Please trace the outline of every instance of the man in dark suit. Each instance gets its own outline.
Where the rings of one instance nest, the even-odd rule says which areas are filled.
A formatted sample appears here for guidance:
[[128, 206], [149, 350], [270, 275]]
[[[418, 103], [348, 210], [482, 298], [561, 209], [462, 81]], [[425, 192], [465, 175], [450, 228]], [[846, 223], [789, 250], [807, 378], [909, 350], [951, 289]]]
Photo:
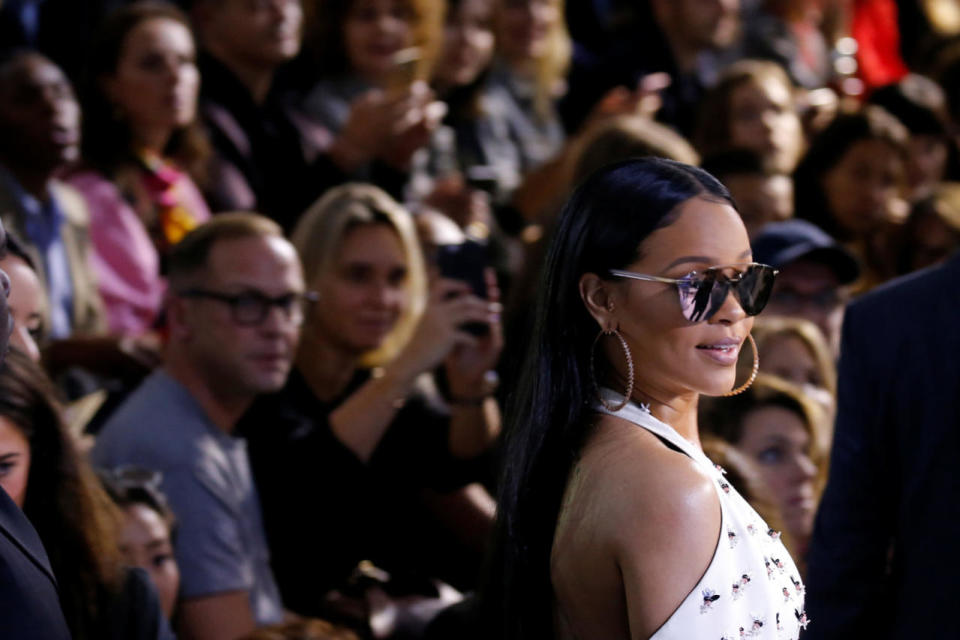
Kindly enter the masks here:
[[[5, 492], [0, 487], [0, 637], [21, 640], [69, 640], [70, 635], [60, 607], [56, 582], [40, 539], [30, 523]], [[0, 364], [6, 352], [12, 328], [12, 320], [8, 308], [9, 280], [6, 273], [0, 272]], [[5, 252], [6, 240], [5, 231], [0, 223], [0, 253]]]
[[956, 620], [955, 590], [960, 572], [960, 346], [958, 281], [960, 277], [960, 256], [955, 256], [943, 266], [901, 278], [860, 298], [848, 308], [844, 324], [840, 359], [838, 409], [829, 480], [817, 518], [808, 560], [806, 609], [811, 622], [804, 640], [834, 638], [960, 638]]

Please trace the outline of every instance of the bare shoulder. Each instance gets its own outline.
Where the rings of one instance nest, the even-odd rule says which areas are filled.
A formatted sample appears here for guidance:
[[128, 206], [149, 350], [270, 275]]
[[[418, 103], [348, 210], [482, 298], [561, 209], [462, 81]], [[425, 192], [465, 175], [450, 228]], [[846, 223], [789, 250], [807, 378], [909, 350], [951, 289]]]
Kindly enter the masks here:
[[629, 423], [624, 430], [624, 420], [605, 415], [597, 425], [600, 436], [585, 452], [584, 462], [596, 468], [596, 480], [607, 487], [601, 536], [605, 539], [622, 577], [631, 634], [635, 637], [648, 637], [663, 624], [696, 586], [712, 561], [720, 538], [721, 518], [719, 500], [713, 480], [686, 455], [668, 447], [654, 435]]

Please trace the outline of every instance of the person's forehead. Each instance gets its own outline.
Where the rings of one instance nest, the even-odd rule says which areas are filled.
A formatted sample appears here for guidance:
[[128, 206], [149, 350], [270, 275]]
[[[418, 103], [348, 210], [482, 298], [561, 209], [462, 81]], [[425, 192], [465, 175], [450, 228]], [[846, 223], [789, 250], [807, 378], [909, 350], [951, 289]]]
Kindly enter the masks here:
[[267, 286], [273, 283], [286, 283], [300, 274], [299, 262], [294, 247], [286, 240], [278, 236], [252, 236], [248, 237], [223, 239], [215, 242], [210, 251], [204, 278], [214, 283], [258, 286]]

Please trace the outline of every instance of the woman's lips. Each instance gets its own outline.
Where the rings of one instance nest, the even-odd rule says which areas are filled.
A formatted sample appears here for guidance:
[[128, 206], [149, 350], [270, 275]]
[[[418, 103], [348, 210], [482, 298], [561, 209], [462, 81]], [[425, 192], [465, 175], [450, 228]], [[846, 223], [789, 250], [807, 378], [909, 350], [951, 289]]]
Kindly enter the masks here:
[[708, 343], [704, 343], [696, 346], [698, 350], [708, 357], [723, 365], [729, 366], [737, 364], [742, 339], [727, 338]]

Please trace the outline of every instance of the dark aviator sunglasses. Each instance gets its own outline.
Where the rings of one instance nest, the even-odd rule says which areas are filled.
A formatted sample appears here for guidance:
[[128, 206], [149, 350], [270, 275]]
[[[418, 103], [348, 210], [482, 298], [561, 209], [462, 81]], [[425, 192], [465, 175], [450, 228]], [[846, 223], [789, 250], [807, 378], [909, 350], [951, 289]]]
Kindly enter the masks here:
[[[768, 302], [777, 272], [772, 266], [756, 263], [748, 263], [712, 267], [699, 271], [693, 271], [680, 278], [669, 278], [614, 269], [609, 270], [610, 275], [644, 281], [658, 282], [675, 285], [678, 291], [682, 313], [687, 320], [694, 323], [709, 320], [722, 306], [732, 290], [744, 312], [749, 316], [754, 316], [760, 313]], [[725, 273], [733, 269], [732, 276]]]

